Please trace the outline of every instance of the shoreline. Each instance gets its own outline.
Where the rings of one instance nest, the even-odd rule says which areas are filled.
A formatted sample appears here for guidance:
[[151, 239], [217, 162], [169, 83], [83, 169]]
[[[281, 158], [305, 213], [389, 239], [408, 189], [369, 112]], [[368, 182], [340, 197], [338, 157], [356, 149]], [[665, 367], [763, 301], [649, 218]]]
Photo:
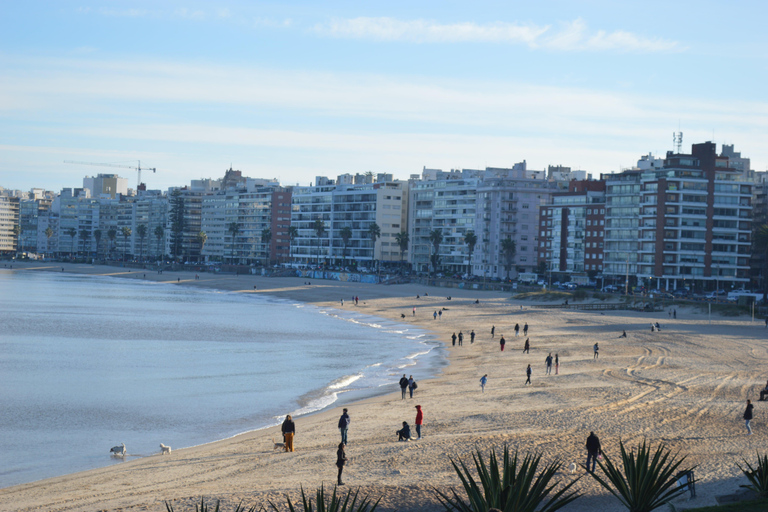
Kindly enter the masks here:
[[[745, 480], [735, 464], [745, 458], [751, 460], [768, 430], [762, 423], [766, 412], [756, 405], [755, 436], [745, 437], [740, 415], [745, 397], [755, 395], [766, 379], [761, 369], [768, 360], [768, 346], [763, 328], [742, 319], [720, 318], [708, 326], [705, 315], [679, 307], [677, 321], [667, 320], [665, 313], [518, 310], [525, 301], [515, 301], [500, 293], [406, 285], [374, 285], [317, 280], [307, 288], [300, 279], [215, 275], [169, 272], [165, 275], [151, 274], [153, 280], [246, 293], [261, 293], [338, 310], [339, 299], [359, 295], [363, 314], [412, 325], [433, 333], [446, 349], [448, 364], [438, 376], [421, 382], [414, 399], [402, 402], [396, 392], [348, 403], [352, 419], [348, 455], [353, 463], [344, 471], [349, 486], [382, 498], [381, 511], [442, 511], [431, 490], [459, 485], [448, 457], [468, 458], [476, 447], [486, 454], [506, 442], [523, 452], [541, 452], [545, 461], [582, 462], [584, 438], [595, 429], [609, 454], [614, 455], [620, 438], [631, 446], [646, 437], [654, 446], [662, 441], [697, 465], [697, 500], [677, 499], [676, 509], [713, 505], [715, 495], [735, 493]], [[284, 493], [296, 498], [300, 485], [311, 492], [322, 483], [333, 485], [337, 420], [340, 403], [334, 407], [297, 418], [296, 453], [286, 454], [271, 450], [272, 427], [173, 452], [171, 457], [152, 456], [112, 466], [1, 489], [0, 498], [15, 510], [164, 510], [163, 500], [173, 500], [177, 509], [200, 501], [200, 495], [222, 499], [222, 507], [232, 507], [242, 500], [248, 506], [284, 502]], [[620, 510], [617, 500], [585, 478], [574, 487], [586, 494], [563, 511]], [[403, 418], [411, 423], [416, 402], [425, 408], [425, 439], [411, 443], [396, 443], [391, 433]], [[72, 264], [72, 272], [143, 278], [143, 271]], [[446, 341], [454, 330], [471, 328], [479, 334], [475, 345], [453, 348]], [[526, 321], [531, 325], [532, 354], [521, 355], [522, 339], [513, 337], [512, 325]], [[559, 376], [544, 376], [543, 360], [548, 351], [559, 352], [562, 363]], [[523, 388], [521, 375], [527, 362], [534, 367], [533, 386]], [[62, 265], [13, 264], [15, 269], [61, 269]], [[477, 381], [484, 372], [490, 377], [486, 393], [481, 395]], [[661, 322], [663, 331], [653, 336], [647, 326], [650, 319]], [[600, 341], [600, 361], [592, 361], [591, 344]], [[499, 353], [498, 335], [506, 334], [507, 351]], [[432, 321], [431, 312], [446, 307], [442, 320]], [[577, 476], [563, 471], [558, 477], [568, 481]], [[496, 338], [490, 340], [489, 325], [496, 325]], [[616, 340], [623, 327], [631, 338]]]

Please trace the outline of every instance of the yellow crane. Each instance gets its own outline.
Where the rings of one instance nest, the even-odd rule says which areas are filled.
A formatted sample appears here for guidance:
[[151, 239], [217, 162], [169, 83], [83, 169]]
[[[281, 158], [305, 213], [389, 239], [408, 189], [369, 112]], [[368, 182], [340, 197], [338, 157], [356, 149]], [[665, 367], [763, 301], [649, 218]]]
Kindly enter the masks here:
[[150, 170], [154, 173], [156, 172], [156, 168], [150, 168], [146, 167], [142, 168], [139, 160], [137, 166], [130, 166], [117, 164], [103, 163], [86, 162], [78, 161], [64, 161], [64, 163], [70, 164], [83, 165], [87, 165], [105, 167], [111, 167], [133, 169], [138, 172], [138, 179], [137, 192], [141, 183], [141, 174], [142, 170]]

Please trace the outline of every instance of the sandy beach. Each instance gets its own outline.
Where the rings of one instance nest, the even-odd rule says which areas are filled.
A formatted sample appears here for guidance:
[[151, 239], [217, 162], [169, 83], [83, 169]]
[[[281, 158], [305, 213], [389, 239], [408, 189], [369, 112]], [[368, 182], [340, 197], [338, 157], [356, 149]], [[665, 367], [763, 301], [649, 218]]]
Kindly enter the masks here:
[[[364, 313], [413, 324], [437, 334], [447, 345], [450, 364], [437, 378], [420, 382], [413, 399], [401, 400], [395, 376], [390, 394], [348, 405], [351, 421], [344, 479], [348, 487], [382, 498], [379, 511], [443, 511], [432, 491], [461, 485], [450, 464], [450, 457], [470, 460], [473, 450], [501, 449], [504, 443], [521, 452], [541, 452], [544, 461], [585, 462], [585, 438], [594, 430], [608, 456], [618, 456], [620, 439], [632, 447], [645, 438], [655, 445], [662, 441], [686, 458], [685, 466], [695, 465], [697, 499], [682, 496], [673, 503], [677, 509], [714, 505], [716, 496], [737, 493], [746, 481], [737, 465], [745, 458], [754, 463], [755, 451], [766, 452], [766, 404], [756, 400], [768, 376], [764, 369], [768, 359], [768, 331], [761, 320], [752, 323], [748, 317], [711, 318], [691, 308], [678, 308], [675, 321], [666, 312], [588, 311], [535, 309], [530, 302], [511, 299], [508, 294], [406, 285], [373, 285], [314, 280], [305, 286], [306, 279], [200, 274], [167, 271], [163, 274], [109, 267], [63, 264], [67, 272], [159, 281], [178, 285], [275, 296], [331, 308], [354, 308]], [[300, 486], [313, 492], [319, 485], [334, 486], [339, 406], [320, 413], [296, 418], [295, 453], [274, 452], [271, 438], [280, 438], [279, 428], [259, 430], [214, 443], [128, 461], [111, 467], [0, 489], [0, 508], [5, 511], [164, 511], [166, 500], [185, 511], [202, 497], [220, 499], [224, 511], [240, 503], [266, 506], [268, 500], [284, 505], [284, 495], [298, 496]], [[622, 510], [618, 502], [579, 469], [574, 475], [564, 468], [557, 479], [565, 483], [581, 477], [574, 487], [585, 495], [564, 509], [569, 511]], [[399, 444], [394, 433], [403, 420], [413, 424], [416, 403], [424, 409], [423, 439]], [[754, 435], [747, 437], [742, 415], [747, 397], [755, 403]], [[13, 263], [14, 271], [61, 271], [62, 264]], [[545, 359], [549, 353], [560, 355], [559, 375], [545, 375]], [[530, 354], [523, 354], [524, 335], [515, 338], [514, 324], [529, 324]], [[451, 347], [450, 334], [464, 331], [464, 346]], [[524, 386], [526, 364], [532, 365], [532, 385]], [[486, 392], [481, 394], [479, 378], [488, 373]], [[650, 321], [661, 323], [661, 332], [650, 332]], [[593, 359], [593, 343], [600, 343], [599, 359]], [[445, 308], [441, 319], [433, 320], [433, 312]], [[498, 341], [503, 334], [507, 341], [502, 353]], [[349, 300], [354, 294], [361, 298], [358, 307]], [[475, 344], [470, 344], [469, 331], [476, 331]], [[626, 329], [628, 338], [617, 337]]]

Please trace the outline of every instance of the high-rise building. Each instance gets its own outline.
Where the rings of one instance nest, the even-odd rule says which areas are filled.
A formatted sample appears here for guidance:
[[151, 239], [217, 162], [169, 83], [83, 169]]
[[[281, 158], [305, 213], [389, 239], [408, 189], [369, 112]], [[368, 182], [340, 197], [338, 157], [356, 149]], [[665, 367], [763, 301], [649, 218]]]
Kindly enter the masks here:
[[19, 198], [6, 195], [0, 193], [0, 254], [13, 254], [17, 251], [18, 247], [19, 213]]

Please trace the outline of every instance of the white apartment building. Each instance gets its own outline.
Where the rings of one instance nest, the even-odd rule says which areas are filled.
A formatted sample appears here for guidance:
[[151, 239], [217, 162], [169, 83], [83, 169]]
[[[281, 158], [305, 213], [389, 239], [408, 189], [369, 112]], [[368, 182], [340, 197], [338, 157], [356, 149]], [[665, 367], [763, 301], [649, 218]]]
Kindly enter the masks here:
[[19, 225], [19, 198], [7, 195], [0, 195], [0, 254], [8, 254], [15, 253], [17, 249], [17, 237], [14, 231], [14, 227]]

